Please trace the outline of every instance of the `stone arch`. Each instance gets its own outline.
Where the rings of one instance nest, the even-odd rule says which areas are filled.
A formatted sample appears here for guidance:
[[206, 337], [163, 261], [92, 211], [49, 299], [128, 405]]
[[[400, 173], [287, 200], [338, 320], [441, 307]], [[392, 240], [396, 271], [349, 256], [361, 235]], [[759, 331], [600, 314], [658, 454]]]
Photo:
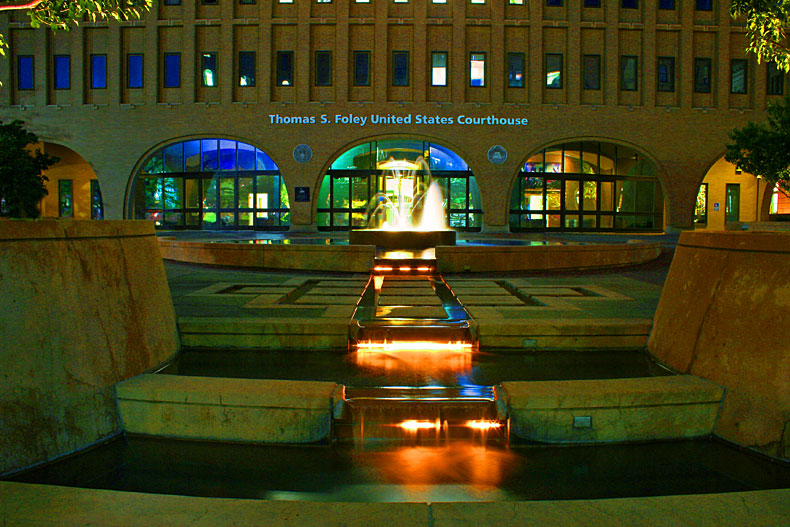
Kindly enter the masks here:
[[[389, 185], [392, 178], [387, 172], [387, 162], [391, 158], [402, 162], [405, 170], [413, 163], [414, 179], [430, 178], [437, 180], [442, 188], [447, 211], [448, 224], [454, 228], [464, 230], [479, 230], [482, 225], [482, 202], [478, 185], [470, 166], [454, 147], [430, 137], [413, 134], [395, 134], [374, 136], [352, 142], [337, 150], [324, 166], [316, 184], [317, 191], [313, 211], [317, 226], [322, 230], [345, 230], [368, 225], [367, 211], [372, 197], [378, 193], [391, 191]], [[421, 180], [413, 184], [415, 189], [423, 184]], [[419, 164], [422, 157], [426, 164]]]
[[127, 217], [154, 220], [158, 227], [181, 229], [236, 230], [246, 229], [265, 230], [288, 230], [290, 223], [290, 199], [278, 165], [268, 153], [251, 143], [217, 134], [172, 139], [158, 144], [141, 157], [129, 180], [126, 199]]
[[660, 175], [660, 166], [653, 157], [633, 145], [598, 137], [584, 137], [550, 141], [536, 149], [522, 160], [519, 171], [513, 177], [510, 187], [509, 226], [513, 231], [539, 230], [600, 231], [654, 231], [664, 229], [664, 190]]
[[91, 219], [104, 219], [104, 210], [99, 181], [96, 173], [91, 165], [82, 155], [72, 148], [59, 142], [43, 139], [39, 144], [44, 152], [59, 158], [58, 162], [45, 171], [44, 175], [48, 178], [46, 185], [48, 194], [42, 201], [40, 207], [42, 217], [60, 217], [84, 220]]

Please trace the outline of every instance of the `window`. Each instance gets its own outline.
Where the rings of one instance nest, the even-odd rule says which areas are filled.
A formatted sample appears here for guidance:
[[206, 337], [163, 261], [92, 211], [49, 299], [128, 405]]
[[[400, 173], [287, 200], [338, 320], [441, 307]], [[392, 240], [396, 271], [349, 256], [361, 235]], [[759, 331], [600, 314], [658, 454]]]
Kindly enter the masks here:
[[638, 7], [638, 0], [621, 0], [621, 7], [624, 9], [637, 9]]
[[563, 58], [562, 54], [551, 53], [547, 53], [545, 59], [546, 87], [552, 89], [562, 89], [562, 64]]
[[726, 184], [725, 189], [725, 221], [740, 221], [739, 207], [740, 205], [740, 184]]
[[293, 0], [279, 0], [279, 3], [283, 4], [285, 3], [289, 4], [293, 3]]
[[447, 70], [448, 56], [447, 52], [431, 52], [431, 86], [447, 86]]
[[256, 62], [256, 52], [252, 51], [240, 51], [239, 54], [238, 70], [239, 78], [239, 86], [244, 87], [251, 87], [255, 86]]
[[370, 57], [371, 53], [368, 51], [354, 51], [354, 86], [370, 86]]
[[370, 3], [370, 0], [355, 0], [355, 3]]
[[164, 53], [164, 88], [175, 88], [180, 87], [180, 53]]
[[90, 179], [90, 194], [91, 220], [99, 220], [104, 219], [103, 212], [103, 202], [98, 180], [96, 179]]
[[779, 70], [775, 62], [769, 62], [767, 65], [767, 85], [766, 87], [768, 95], [783, 95], [784, 81], [784, 76], [783, 71]]
[[432, 3], [437, 4], [446, 4], [447, 2], [447, 0], [432, 0]]
[[620, 89], [623, 91], [636, 91], [638, 84], [638, 58], [635, 56], [621, 56], [620, 65], [621, 76], [620, 83]]
[[698, 93], [711, 93], [711, 58], [695, 58], [694, 67], [694, 91]]
[[66, 90], [70, 89], [70, 55], [54, 55], [54, 89], [59, 90]]
[[600, 55], [583, 55], [583, 88], [586, 90], [600, 90], [601, 86], [601, 59]]
[[239, 4], [242, 5], [255, 5], [257, 2], [257, 0], [239, 0]]
[[584, 0], [584, 4], [583, 2], [584, 7], [591, 8], [599, 8], [600, 6], [600, 0]]
[[657, 91], [662, 92], [675, 92], [675, 57], [658, 57], [657, 66]]
[[201, 55], [201, 63], [200, 67], [201, 83], [203, 87], [217, 87], [217, 52], [203, 52]]
[[712, 0], [696, 0], [696, 10], [701, 11], [712, 11]]
[[133, 89], [143, 88], [143, 54], [127, 54], [127, 87]]
[[696, 201], [694, 223], [703, 225], [707, 223], [707, 204], [708, 184], [704, 183], [700, 185]]
[[34, 57], [29, 55], [20, 55], [17, 58], [18, 73], [17, 71], [17, 88], [20, 90], [34, 90]]
[[293, 85], [293, 51], [278, 51], [276, 54], [276, 84], [279, 86], [289, 86]]
[[485, 4], [486, 2], [486, 0], [470, 0], [470, 3], [473, 4]]
[[332, 83], [332, 51], [315, 51], [315, 75], [314, 82], [316, 86], [330, 86]]
[[507, 53], [508, 67], [508, 87], [524, 87], [524, 77], [525, 53]]
[[475, 87], [481, 87], [485, 86], [485, 75], [486, 53], [474, 53], [470, 53], [470, 86]]
[[70, 179], [62, 179], [58, 181], [58, 193], [59, 217], [65, 218], [69, 218], [73, 217], [74, 210], [73, 209], [73, 181]]
[[659, 9], [664, 10], [674, 10], [675, 8], [675, 0], [659, 0]]
[[409, 51], [393, 51], [392, 70], [392, 86], [409, 86]]
[[218, 0], [201, 0], [201, 3], [204, 5], [218, 5]]
[[563, 5], [563, 0], [546, 0], [546, 6], [553, 7], [562, 7]]
[[744, 59], [731, 59], [731, 93], [736, 94], [747, 94], [747, 83], [748, 61]]
[[172, 6], [181, 5], [181, 0], [164, 0], [164, 5], [168, 6]]
[[522, 5], [524, 4], [524, 0], [509, 0], [508, 4], [511, 5]]
[[90, 56], [91, 70], [91, 82], [90, 87], [93, 89], [103, 89], [107, 88], [107, 73], [106, 68], [107, 60], [107, 56], [103, 54], [95, 54]]

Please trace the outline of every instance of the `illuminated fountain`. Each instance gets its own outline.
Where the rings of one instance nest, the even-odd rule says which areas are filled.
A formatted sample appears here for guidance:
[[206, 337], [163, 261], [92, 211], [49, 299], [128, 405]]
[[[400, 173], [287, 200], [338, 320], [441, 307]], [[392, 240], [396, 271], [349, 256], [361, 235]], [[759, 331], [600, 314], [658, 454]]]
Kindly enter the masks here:
[[440, 245], [455, 245], [456, 233], [447, 227], [441, 190], [437, 182], [432, 180], [426, 188], [416, 171], [428, 171], [427, 165], [421, 156], [416, 162], [391, 159], [377, 166], [382, 169], [391, 171], [386, 178], [387, 188], [373, 196], [368, 207], [368, 228], [353, 230], [349, 232], [349, 243], [357, 245], [373, 245], [387, 249], [423, 249]]

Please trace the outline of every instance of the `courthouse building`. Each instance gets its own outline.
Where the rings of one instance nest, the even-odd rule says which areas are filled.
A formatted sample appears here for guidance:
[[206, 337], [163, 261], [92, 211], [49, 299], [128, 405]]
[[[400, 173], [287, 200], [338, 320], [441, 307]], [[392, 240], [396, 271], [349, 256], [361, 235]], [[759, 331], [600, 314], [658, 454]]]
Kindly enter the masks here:
[[[49, 195], [42, 203], [42, 216], [86, 218], [151, 218], [164, 229], [344, 230], [366, 224], [370, 207], [382, 193], [416, 195], [428, 174], [442, 185], [451, 227], [485, 232], [552, 231], [673, 231], [692, 228], [724, 229], [726, 221], [766, 220], [784, 210], [783, 198], [754, 176], [739, 173], [722, 158], [730, 129], [765, 119], [767, 103], [784, 97], [788, 76], [746, 54], [745, 25], [729, 18], [728, 2], [709, 0], [160, 0], [142, 21], [86, 22], [66, 33], [31, 28], [24, 12], [0, 15], [0, 30], [10, 43], [10, 53], [0, 61], [0, 120], [21, 119], [61, 161], [49, 171]], [[397, 189], [392, 167], [419, 175]]]

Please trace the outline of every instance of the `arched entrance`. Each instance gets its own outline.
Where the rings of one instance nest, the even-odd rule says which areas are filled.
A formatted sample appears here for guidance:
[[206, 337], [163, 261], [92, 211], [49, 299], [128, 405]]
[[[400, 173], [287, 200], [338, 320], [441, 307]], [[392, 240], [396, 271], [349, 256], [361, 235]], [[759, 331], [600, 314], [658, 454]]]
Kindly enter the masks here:
[[510, 231], [547, 230], [574, 231], [653, 231], [663, 229], [663, 196], [655, 164], [632, 148], [610, 143], [595, 141], [581, 141], [556, 144], [543, 149], [529, 157], [524, 163], [513, 187], [510, 205]]
[[83, 220], [92, 219], [96, 220], [103, 219], [104, 215], [102, 196], [97, 176], [88, 162], [78, 153], [65, 146], [53, 143], [45, 142], [40, 144], [44, 152], [58, 158], [58, 162], [45, 171], [45, 175], [48, 179], [46, 186], [48, 193], [41, 203], [40, 208], [42, 217], [49, 217], [70, 218]]
[[[317, 225], [320, 230], [345, 230], [368, 227], [371, 199], [382, 193], [396, 201], [400, 199], [412, 200], [417, 194], [425, 189], [431, 179], [438, 182], [442, 190], [448, 226], [457, 230], [479, 230], [482, 223], [482, 212], [480, 194], [475, 177], [464, 160], [450, 149], [438, 144], [420, 139], [384, 139], [370, 141], [357, 145], [344, 152], [335, 159], [323, 178], [319, 191], [317, 205]], [[405, 172], [409, 177], [402, 177]]]
[[768, 211], [764, 210], [769, 204], [771, 187], [754, 175], [738, 171], [735, 166], [721, 157], [710, 167], [701, 184], [696, 198], [694, 224], [695, 230], [725, 230], [728, 222], [744, 222], [763, 221], [768, 219]]
[[266, 153], [256, 147], [239, 141], [215, 138], [201, 138], [172, 143], [157, 149], [146, 158], [134, 178], [130, 195], [133, 218], [138, 219], [151, 219], [161, 228], [176, 229], [246, 230], [287, 230], [290, 222], [288, 194], [278, 167]]

